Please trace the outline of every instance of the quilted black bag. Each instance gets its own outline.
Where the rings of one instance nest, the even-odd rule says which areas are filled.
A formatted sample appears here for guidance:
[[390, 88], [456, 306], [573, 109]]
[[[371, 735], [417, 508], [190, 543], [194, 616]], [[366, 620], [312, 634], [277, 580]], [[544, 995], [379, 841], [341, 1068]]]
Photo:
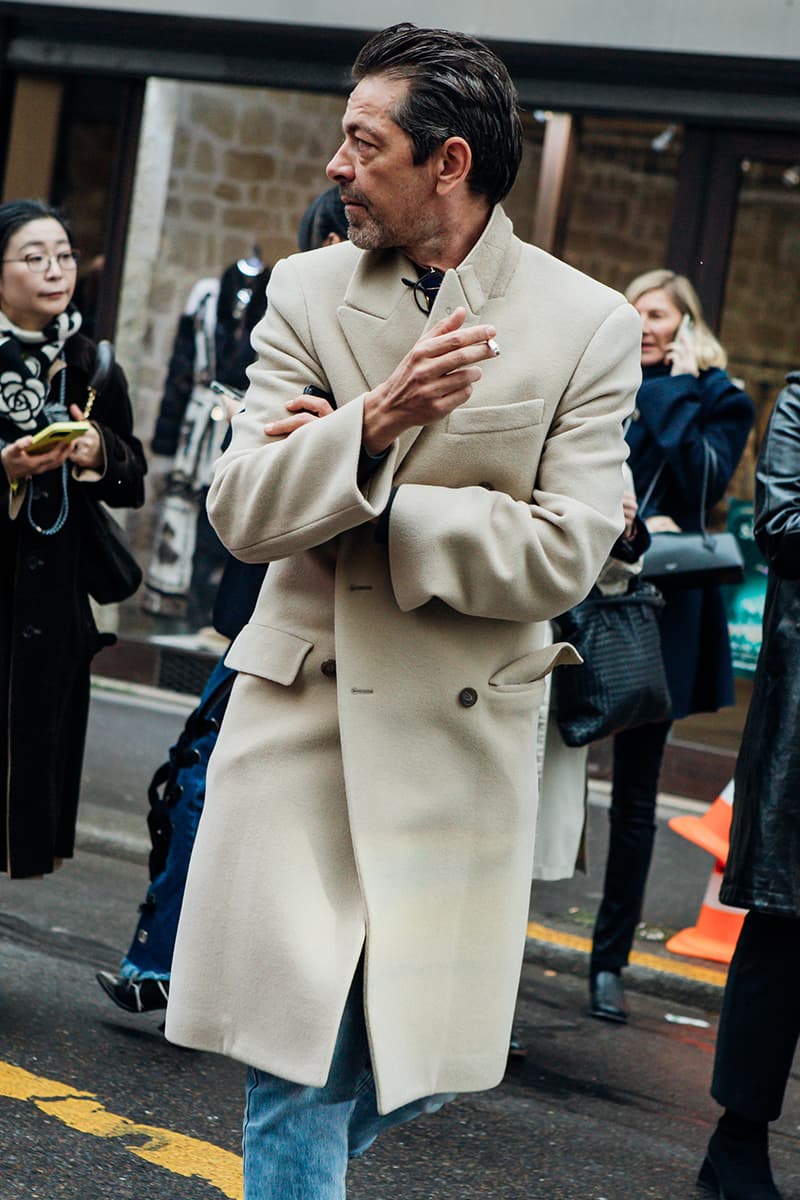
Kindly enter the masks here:
[[596, 587], [584, 601], [558, 618], [559, 638], [572, 643], [585, 660], [581, 666], [564, 666], [555, 671], [553, 679], [553, 706], [561, 736], [568, 746], [577, 747], [640, 725], [667, 720], [671, 713], [671, 703], [661, 651], [659, 625], [664, 599], [653, 585], [634, 578], [625, 594], [604, 596]]

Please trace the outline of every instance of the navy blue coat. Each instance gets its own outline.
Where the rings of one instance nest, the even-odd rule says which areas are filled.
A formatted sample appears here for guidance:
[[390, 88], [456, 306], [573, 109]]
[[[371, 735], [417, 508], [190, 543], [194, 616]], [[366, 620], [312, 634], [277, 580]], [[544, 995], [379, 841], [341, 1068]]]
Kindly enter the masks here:
[[[754, 417], [754, 404], [723, 370], [714, 368], [701, 372], [699, 378], [689, 374], [671, 376], [667, 365], [645, 368], [633, 420], [626, 435], [630, 449], [630, 463], [640, 503], [646, 496], [660, 465], [665, 464], [653, 492], [639, 515], [645, 518], [657, 514], [669, 515], [683, 531], [700, 530], [704, 465], [707, 445], [715, 452], [709, 474], [706, 503], [709, 509], [722, 498], [743, 451]], [[666, 602], [661, 625], [662, 647], [673, 706], [674, 720], [696, 712], [713, 711], [734, 702], [733, 677], [726, 617], [719, 587], [664, 591]]]

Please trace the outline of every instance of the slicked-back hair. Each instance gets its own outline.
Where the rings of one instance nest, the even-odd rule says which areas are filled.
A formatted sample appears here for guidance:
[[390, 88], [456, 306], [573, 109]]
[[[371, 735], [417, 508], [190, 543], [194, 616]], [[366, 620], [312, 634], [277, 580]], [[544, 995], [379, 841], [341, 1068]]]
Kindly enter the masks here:
[[407, 94], [396, 105], [390, 116], [412, 139], [414, 164], [419, 165], [450, 137], [461, 137], [470, 145], [473, 158], [468, 184], [472, 192], [485, 197], [494, 205], [508, 195], [516, 177], [522, 154], [522, 129], [516, 89], [504, 64], [490, 49], [473, 37], [453, 31], [419, 28], [409, 23], [399, 23], [378, 33], [362, 47], [351, 70], [355, 84], [367, 77], [384, 74], [409, 83]]

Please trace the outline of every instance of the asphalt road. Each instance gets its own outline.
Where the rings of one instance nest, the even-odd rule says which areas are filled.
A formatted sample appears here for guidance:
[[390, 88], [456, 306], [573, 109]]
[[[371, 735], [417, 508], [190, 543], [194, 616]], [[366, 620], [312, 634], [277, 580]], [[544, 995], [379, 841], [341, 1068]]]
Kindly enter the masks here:
[[[244, 1070], [230, 1060], [178, 1049], [164, 1042], [157, 1016], [131, 1017], [114, 1008], [93, 980], [96, 968], [114, 968], [131, 935], [147, 878], [141, 863], [81, 850], [74, 861], [45, 881], [0, 881], [0, 1200], [210, 1200], [240, 1197], [238, 1153]], [[350, 1166], [349, 1200], [646, 1200], [694, 1200], [694, 1180], [717, 1109], [707, 1094], [717, 1016], [658, 994], [633, 993], [627, 1028], [596, 1022], [585, 1016], [585, 979], [528, 962], [524, 965], [517, 1019], [529, 1056], [492, 1092], [462, 1097], [437, 1114], [385, 1135], [363, 1159]], [[93, 715], [93, 748], [87, 760], [87, 792], [101, 808], [105, 797], [135, 821], [143, 808], [142, 789], [158, 751], [180, 726], [181, 712], [148, 713], [147, 708], [114, 702]], [[773, 1163], [786, 1200], [800, 1200], [800, 1090], [793, 1078], [784, 1115], [773, 1134]]]

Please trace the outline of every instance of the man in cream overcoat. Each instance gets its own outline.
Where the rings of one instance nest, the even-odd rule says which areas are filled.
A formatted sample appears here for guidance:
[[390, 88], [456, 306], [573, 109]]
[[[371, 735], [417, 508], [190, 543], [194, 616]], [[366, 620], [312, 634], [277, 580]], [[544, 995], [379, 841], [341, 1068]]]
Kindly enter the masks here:
[[[623, 424], [639, 384], [640, 322], [621, 296], [517, 239], [499, 203], [513, 183], [522, 149], [515, 93], [504, 66], [479, 42], [460, 34], [401, 25], [374, 36], [357, 58], [341, 146], [326, 170], [341, 189], [350, 227], [350, 242], [287, 259], [272, 272], [267, 315], [255, 331], [251, 385], [209, 494], [210, 517], [226, 546], [243, 561], [271, 563], [254, 615], [227, 655], [238, 674], [209, 773], [207, 799], [192, 859], [173, 966], [166, 1032], [172, 1041], [228, 1054], [250, 1065], [244, 1144], [246, 1200], [343, 1197], [347, 1155], [361, 1151], [381, 1127], [438, 1104], [445, 1094], [493, 1087], [503, 1074], [525, 940], [537, 805], [536, 720], [548, 671], [576, 659], [571, 647], [547, 645], [547, 621], [586, 596], [622, 527]], [[295, 397], [309, 384], [333, 396], [299, 413]]]

